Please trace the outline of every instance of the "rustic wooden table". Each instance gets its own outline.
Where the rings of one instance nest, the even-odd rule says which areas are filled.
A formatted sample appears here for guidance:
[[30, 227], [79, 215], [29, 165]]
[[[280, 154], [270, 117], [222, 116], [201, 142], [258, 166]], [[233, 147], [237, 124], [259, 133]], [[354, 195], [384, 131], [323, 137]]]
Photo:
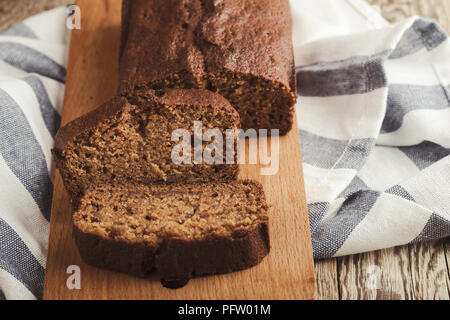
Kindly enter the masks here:
[[[450, 243], [449, 238], [435, 242], [409, 245], [345, 257], [319, 261], [315, 262], [317, 285], [316, 299], [450, 299], [450, 274], [449, 270], [450, 252]], [[450, 32], [450, 0], [366, 0], [371, 4], [379, 6], [382, 14], [389, 20], [393, 22], [412, 15], [419, 15], [435, 19]], [[0, 31], [29, 16], [55, 6], [73, 3], [69, 0], [0, 0]]]

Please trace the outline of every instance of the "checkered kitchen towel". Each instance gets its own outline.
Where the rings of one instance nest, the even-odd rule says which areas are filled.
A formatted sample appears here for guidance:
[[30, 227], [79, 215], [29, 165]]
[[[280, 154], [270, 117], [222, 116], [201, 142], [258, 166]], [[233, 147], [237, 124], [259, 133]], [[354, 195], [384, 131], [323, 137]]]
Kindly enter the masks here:
[[[435, 22], [420, 18], [412, 18], [394, 25], [387, 24], [374, 10], [361, 0], [292, 0], [292, 7], [297, 74], [301, 96], [297, 107], [304, 162], [304, 170], [315, 258], [323, 258], [385, 248], [417, 241], [448, 237], [450, 232], [450, 45], [446, 34]], [[54, 170], [50, 155], [52, 139], [59, 124], [64, 84], [68, 32], [65, 28], [66, 8], [60, 8], [32, 18], [0, 35], [0, 298], [13, 299], [41, 298], [46, 256], [53, 174]]]

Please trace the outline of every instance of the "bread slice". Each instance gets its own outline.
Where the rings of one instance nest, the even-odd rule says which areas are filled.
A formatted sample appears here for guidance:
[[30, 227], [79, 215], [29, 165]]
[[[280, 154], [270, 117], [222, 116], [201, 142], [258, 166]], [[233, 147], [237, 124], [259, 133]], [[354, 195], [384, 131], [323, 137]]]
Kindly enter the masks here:
[[[235, 137], [230, 148], [235, 164], [226, 164], [226, 130], [237, 130], [240, 125], [239, 115], [226, 99], [219, 95], [205, 90], [190, 90], [168, 89], [164, 91], [139, 90], [126, 97], [116, 97], [92, 112], [69, 123], [60, 129], [56, 136], [53, 152], [65, 186], [75, 200], [91, 185], [105, 183], [111, 184], [124, 182], [150, 184], [157, 183], [227, 181], [236, 179], [238, 174], [236, 155], [237, 145]], [[224, 146], [222, 164], [195, 163], [193, 158], [194, 148], [191, 148], [190, 160], [189, 164], [177, 164], [172, 161], [172, 149], [181, 142], [172, 140], [172, 131], [185, 128], [194, 137], [194, 121], [202, 121], [202, 133], [211, 128], [219, 129], [223, 136]], [[200, 142], [203, 151], [211, 142]]]
[[147, 277], [153, 271], [158, 271], [162, 282], [166, 287], [175, 288], [182, 286], [195, 276], [226, 273], [251, 267], [257, 264], [268, 254], [270, 247], [269, 243], [267, 206], [262, 186], [257, 182], [246, 180], [227, 183], [152, 185], [148, 186], [132, 184], [102, 185], [89, 189], [81, 199], [78, 209], [73, 216], [74, 236], [82, 258], [89, 264], [96, 266], [143, 277]]

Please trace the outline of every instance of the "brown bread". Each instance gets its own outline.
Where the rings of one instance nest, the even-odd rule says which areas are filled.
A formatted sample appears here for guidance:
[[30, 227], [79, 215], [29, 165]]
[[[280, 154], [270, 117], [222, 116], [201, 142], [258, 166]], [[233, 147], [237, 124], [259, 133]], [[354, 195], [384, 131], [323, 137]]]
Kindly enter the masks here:
[[74, 236], [82, 258], [91, 265], [144, 277], [149, 276], [153, 271], [157, 271], [162, 282], [166, 287], [175, 288], [182, 286], [192, 277], [205, 275], [226, 273], [251, 267], [259, 263], [270, 251], [267, 206], [262, 186], [257, 182], [245, 180], [226, 183], [154, 185], [148, 186], [132, 184], [114, 185], [101, 185], [89, 189], [81, 199], [78, 209], [73, 216]]
[[[170, 89], [163, 91], [141, 90], [128, 97], [117, 97], [90, 113], [71, 122], [60, 129], [55, 138], [55, 146], [52, 151], [66, 187], [73, 199], [77, 199], [92, 184], [129, 182], [147, 184], [158, 183], [224, 181], [236, 179], [238, 174], [238, 164], [226, 164], [226, 151], [223, 152], [223, 164], [193, 164], [193, 151], [191, 147], [191, 164], [177, 164], [172, 161], [172, 149], [181, 142], [171, 140], [173, 131], [177, 129], [185, 129], [194, 134], [193, 121], [202, 121], [204, 133], [208, 128], [218, 128], [224, 135], [227, 129], [236, 130], [239, 126], [239, 115], [224, 98], [217, 94], [202, 90], [191, 90]], [[236, 138], [230, 148], [236, 160]], [[203, 151], [210, 142], [204, 142], [200, 145]]]
[[282, 136], [292, 128], [294, 106], [297, 98], [290, 12], [288, 0], [227, 0], [223, 1], [209, 0], [124, 0], [123, 9], [122, 36], [119, 78], [119, 93], [126, 94], [137, 88], [190, 88], [207, 89], [218, 93], [227, 98], [240, 114], [243, 129], [279, 129]]

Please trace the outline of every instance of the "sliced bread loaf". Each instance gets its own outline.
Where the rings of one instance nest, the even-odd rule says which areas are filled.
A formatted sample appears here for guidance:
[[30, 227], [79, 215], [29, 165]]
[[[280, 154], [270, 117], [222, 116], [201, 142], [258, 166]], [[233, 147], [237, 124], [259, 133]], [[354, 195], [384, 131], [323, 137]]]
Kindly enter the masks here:
[[205, 0], [123, 0], [123, 7], [121, 53], [119, 68], [119, 93], [128, 93], [139, 87], [162, 88], [187, 88], [207, 89], [219, 93], [228, 99], [240, 114], [243, 129], [279, 129], [282, 136], [292, 128], [294, 107], [297, 97], [295, 68], [291, 28], [291, 18], [288, 0], [229, 0], [225, 1]]
[[268, 253], [270, 249], [269, 243], [267, 206], [262, 186], [257, 182], [245, 180], [226, 183], [155, 185], [148, 186], [133, 184], [107, 184], [90, 188], [82, 197], [78, 208], [73, 216], [74, 236], [83, 260], [92, 265], [144, 277], [157, 270], [164, 286], [172, 288], [183, 286], [191, 277], [204, 275], [226, 273], [251, 267], [259, 263]]
[[[182, 140], [172, 141], [172, 133], [178, 129], [185, 129], [190, 133], [189, 140], [194, 140], [194, 121], [201, 121], [202, 127], [201, 136], [207, 129], [216, 128], [223, 134], [223, 147], [226, 148], [226, 130], [236, 130], [240, 125], [239, 115], [226, 99], [219, 95], [205, 90], [187, 90], [169, 89], [164, 91], [139, 90], [126, 97], [117, 97], [95, 110], [69, 123], [60, 129], [55, 138], [55, 147], [52, 151], [66, 187], [73, 199], [77, 199], [91, 185], [105, 183], [111, 184], [125, 182], [149, 184], [155, 183], [226, 181], [237, 179], [238, 171], [237, 160], [232, 164], [226, 164], [226, 150], [220, 155], [223, 164], [208, 164], [204, 162], [193, 162], [194, 148], [190, 148], [189, 162], [175, 163], [172, 157], [173, 148]], [[236, 159], [236, 136], [231, 145], [231, 158]], [[212, 142], [200, 141], [200, 153]], [[196, 139], [202, 139], [196, 135]]]

